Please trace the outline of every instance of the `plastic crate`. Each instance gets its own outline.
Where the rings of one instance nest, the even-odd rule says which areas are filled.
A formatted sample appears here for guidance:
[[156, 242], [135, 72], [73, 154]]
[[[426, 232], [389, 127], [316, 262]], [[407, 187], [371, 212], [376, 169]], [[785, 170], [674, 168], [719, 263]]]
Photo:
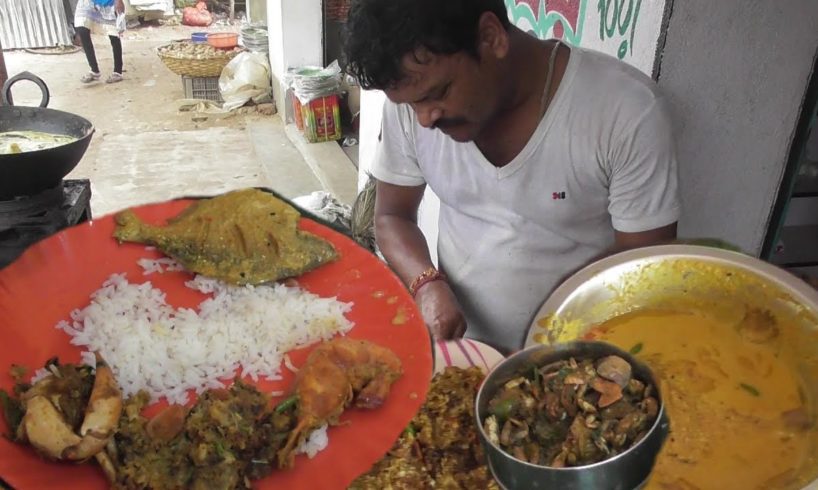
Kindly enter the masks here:
[[200, 99], [218, 102], [223, 102], [219, 88], [219, 77], [196, 77], [182, 76], [182, 80], [185, 98], [192, 99]]

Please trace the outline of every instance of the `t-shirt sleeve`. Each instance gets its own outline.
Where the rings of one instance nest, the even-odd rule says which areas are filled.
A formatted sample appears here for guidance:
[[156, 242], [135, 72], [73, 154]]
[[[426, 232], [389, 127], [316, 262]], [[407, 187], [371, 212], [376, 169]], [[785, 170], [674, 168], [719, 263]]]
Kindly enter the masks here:
[[384, 106], [381, 131], [372, 168], [372, 175], [380, 181], [399, 186], [417, 186], [424, 185], [425, 181], [418, 163], [416, 155], [412, 118], [408, 108], [393, 103], [387, 99]]
[[678, 192], [678, 167], [672, 125], [666, 105], [661, 97], [654, 97], [648, 107], [616, 139], [612, 150], [608, 208], [613, 227], [618, 231], [628, 233], [642, 232], [666, 226], [678, 221], [681, 207]]

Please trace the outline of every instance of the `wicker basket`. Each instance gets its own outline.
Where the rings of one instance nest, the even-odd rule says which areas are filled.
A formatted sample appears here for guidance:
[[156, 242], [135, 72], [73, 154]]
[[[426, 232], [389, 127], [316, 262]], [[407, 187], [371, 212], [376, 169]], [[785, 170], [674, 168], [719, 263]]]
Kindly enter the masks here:
[[[214, 57], [200, 59], [180, 56], [172, 52], [168, 52], [163, 49], [170, 45], [164, 45], [157, 48], [157, 54], [167, 67], [175, 73], [182, 76], [195, 77], [219, 77], [225, 66], [238, 54], [243, 50], [240, 49], [229, 51], [225, 51], [218, 56]], [[189, 43], [189, 41], [176, 41], [173, 43]]]

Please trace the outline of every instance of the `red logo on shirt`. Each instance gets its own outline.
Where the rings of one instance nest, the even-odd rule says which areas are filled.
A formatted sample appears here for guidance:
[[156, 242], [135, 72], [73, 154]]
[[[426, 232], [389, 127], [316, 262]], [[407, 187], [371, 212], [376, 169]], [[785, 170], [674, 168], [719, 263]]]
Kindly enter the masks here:
[[552, 195], [552, 199], [555, 200], [562, 200], [566, 199], [566, 193], [564, 192], [553, 192]]

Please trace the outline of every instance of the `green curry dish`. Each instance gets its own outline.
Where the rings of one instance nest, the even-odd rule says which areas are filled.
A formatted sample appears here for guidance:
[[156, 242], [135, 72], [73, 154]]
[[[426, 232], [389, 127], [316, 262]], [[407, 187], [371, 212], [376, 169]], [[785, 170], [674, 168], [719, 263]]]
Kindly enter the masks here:
[[149, 398], [143, 393], [127, 401], [116, 439], [118, 472], [115, 489], [151, 488], [224, 490], [238, 488], [249, 488], [250, 481], [266, 477], [276, 468], [276, 455], [286, 442], [287, 436], [295, 425], [295, 404], [290, 404], [280, 410], [271, 409], [269, 397], [251, 386], [237, 380], [229, 390], [222, 389], [205, 392], [183, 421], [183, 429], [172, 440], [164, 442], [153, 440], [147, 430], [148, 420], [140, 414]]

